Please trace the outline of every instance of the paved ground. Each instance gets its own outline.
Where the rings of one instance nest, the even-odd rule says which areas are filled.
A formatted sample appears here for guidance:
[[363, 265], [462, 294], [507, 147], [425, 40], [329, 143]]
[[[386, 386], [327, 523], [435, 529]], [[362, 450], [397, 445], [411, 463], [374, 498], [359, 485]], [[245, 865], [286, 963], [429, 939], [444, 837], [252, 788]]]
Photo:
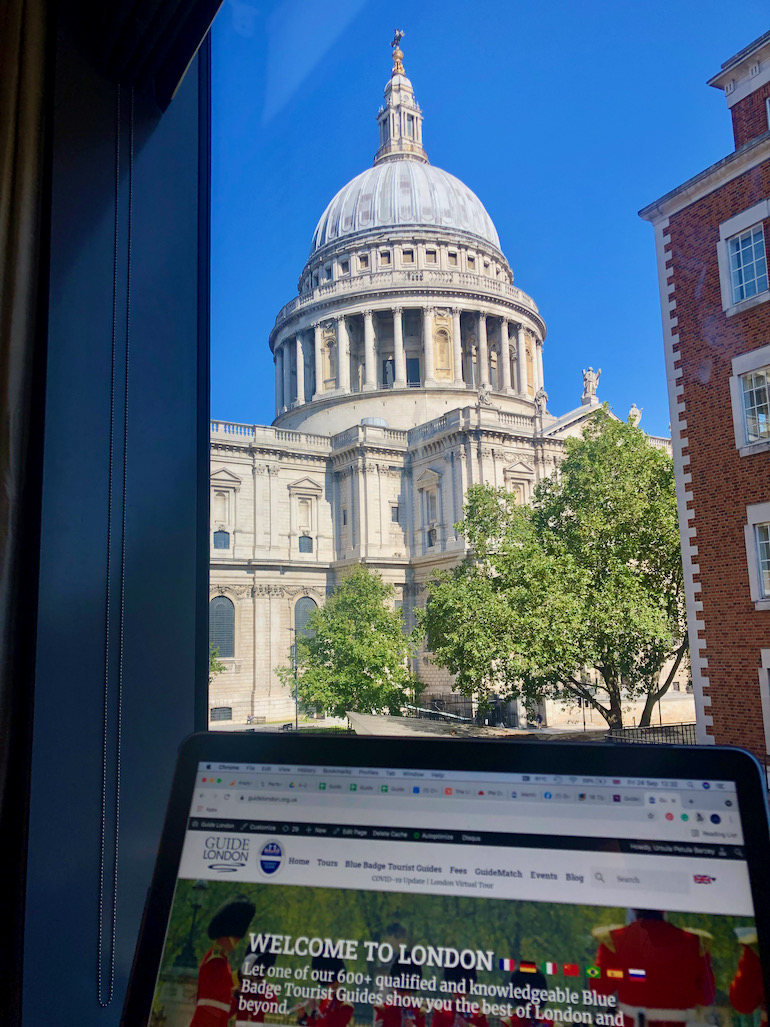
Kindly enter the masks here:
[[521, 730], [480, 726], [475, 724], [455, 723], [401, 717], [377, 716], [350, 712], [348, 717], [356, 734], [401, 737], [503, 738], [540, 741], [564, 741], [568, 740], [603, 741], [604, 730], [581, 731], [553, 729]]

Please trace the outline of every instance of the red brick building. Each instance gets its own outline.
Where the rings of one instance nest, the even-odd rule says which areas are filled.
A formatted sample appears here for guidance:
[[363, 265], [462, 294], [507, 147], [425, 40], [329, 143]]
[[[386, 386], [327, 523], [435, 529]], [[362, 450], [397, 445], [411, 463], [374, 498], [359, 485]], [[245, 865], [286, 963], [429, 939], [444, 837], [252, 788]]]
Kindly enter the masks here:
[[724, 91], [733, 119], [735, 151], [642, 210], [639, 215], [653, 224], [655, 233], [693, 675], [699, 741], [744, 745], [759, 754], [770, 753], [770, 295], [767, 248], [770, 237], [770, 31], [725, 63], [708, 84]]

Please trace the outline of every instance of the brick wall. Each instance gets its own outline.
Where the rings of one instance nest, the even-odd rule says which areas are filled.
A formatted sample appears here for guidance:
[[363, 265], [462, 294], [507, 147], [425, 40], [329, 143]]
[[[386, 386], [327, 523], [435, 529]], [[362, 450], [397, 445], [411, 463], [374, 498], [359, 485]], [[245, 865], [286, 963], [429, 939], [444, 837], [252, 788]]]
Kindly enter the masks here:
[[770, 82], [761, 87], [734, 105], [731, 110], [735, 145], [736, 149], [768, 131], [768, 119], [766, 101], [770, 94]]
[[[770, 646], [770, 611], [756, 611], [750, 598], [744, 531], [746, 505], [770, 500], [770, 452], [741, 458], [736, 449], [729, 390], [732, 357], [770, 343], [770, 301], [727, 319], [722, 310], [717, 255], [720, 223], [770, 195], [770, 161], [718, 189], [670, 218], [669, 282], [674, 284], [676, 328], [682, 373], [684, 411], [679, 415], [688, 444], [691, 499], [687, 504], [696, 535], [698, 573], [693, 580], [700, 585], [699, 637], [705, 639], [707, 689], [704, 694], [711, 697], [712, 733], [719, 744], [739, 744], [758, 751], [766, 750], [759, 692], [760, 648]], [[770, 241], [770, 224], [765, 224], [766, 239]]]

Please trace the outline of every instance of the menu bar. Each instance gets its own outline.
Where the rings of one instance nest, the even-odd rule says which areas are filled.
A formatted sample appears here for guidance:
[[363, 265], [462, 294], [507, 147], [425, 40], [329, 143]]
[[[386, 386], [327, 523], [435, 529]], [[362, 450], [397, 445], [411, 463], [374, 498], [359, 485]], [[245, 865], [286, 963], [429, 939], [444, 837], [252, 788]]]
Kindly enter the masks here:
[[200, 776], [213, 775], [206, 783], [224, 783], [224, 775], [271, 775], [279, 777], [300, 777], [318, 779], [329, 777], [362, 780], [432, 782], [497, 782], [505, 785], [518, 784], [608, 788], [617, 787], [659, 791], [672, 790], [735, 792], [735, 782], [721, 780], [679, 779], [511, 773], [505, 772], [452, 771], [399, 768], [345, 767], [333, 766], [312, 766], [296, 764], [257, 764], [199, 763]]

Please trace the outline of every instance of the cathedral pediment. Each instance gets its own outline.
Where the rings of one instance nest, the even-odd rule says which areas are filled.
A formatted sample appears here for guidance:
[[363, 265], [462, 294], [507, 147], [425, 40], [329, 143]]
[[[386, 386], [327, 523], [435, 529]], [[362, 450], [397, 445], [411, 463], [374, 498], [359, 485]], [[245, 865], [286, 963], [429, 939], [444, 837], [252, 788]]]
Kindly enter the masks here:
[[242, 482], [242, 479], [226, 468], [221, 468], [211, 473], [210, 479], [212, 487], [222, 487], [239, 488]]
[[311, 493], [320, 496], [323, 491], [322, 486], [308, 477], [305, 477], [288, 485], [289, 491], [295, 492]]
[[504, 469], [504, 473], [508, 475], [513, 475], [530, 476], [534, 475], [534, 468], [525, 462], [523, 461], [517, 461]]
[[416, 479], [415, 483], [417, 487], [422, 489], [437, 486], [440, 482], [440, 477], [438, 473], [432, 470], [427, 469]]

